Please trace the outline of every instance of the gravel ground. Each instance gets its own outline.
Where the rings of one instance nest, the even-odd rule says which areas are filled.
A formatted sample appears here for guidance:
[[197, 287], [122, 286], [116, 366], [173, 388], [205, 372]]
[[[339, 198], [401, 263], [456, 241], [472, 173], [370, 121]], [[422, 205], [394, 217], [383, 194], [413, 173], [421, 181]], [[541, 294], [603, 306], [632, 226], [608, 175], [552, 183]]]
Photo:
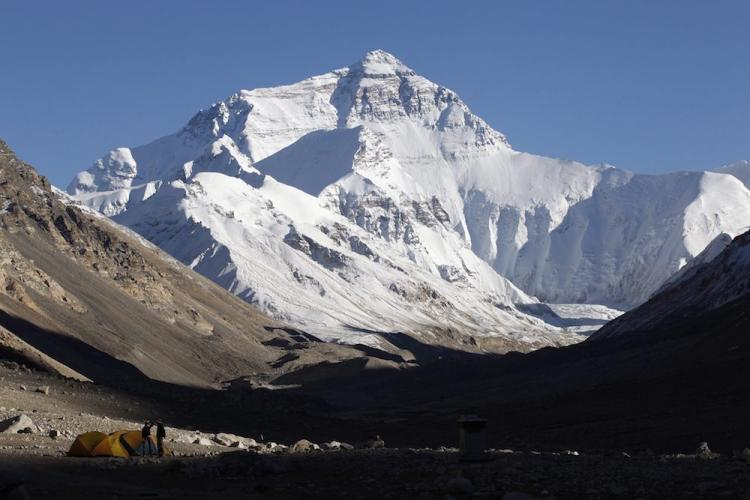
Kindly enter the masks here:
[[[727, 498], [750, 499], [750, 465], [743, 457], [639, 454], [632, 456], [618, 451], [593, 455], [563, 451], [552, 452], [497, 450], [490, 451], [486, 462], [471, 464], [460, 463], [456, 449], [356, 449], [352, 450], [293, 452], [293, 444], [258, 443], [246, 450], [215, 444], [216, 435], [194, 429], [167, 428], [168, 444], [176, 452], [174, 457], [122, 459], [110, 458], [72, 458], [65, 455], [76, 434], [91, 430], [137, 429], [150, 410], [148, 403], [105, 387], [70, 381], [6, 364], [0, 367], [0, 420], [22, 414], [30, 416], [36, 428], [32, 434], [0, 433], [0, 500], [9, 493], [2, 489], [18, 483], [29, 498], [452, 498], [496, 498], [514, 500], [537, 498]], [[212, 444], [192, 444], [199, 437]], [[53, 429], [61, 434], [55, 439], [48, 435]], [[300, 448], [313, 448], [303, 443]]]

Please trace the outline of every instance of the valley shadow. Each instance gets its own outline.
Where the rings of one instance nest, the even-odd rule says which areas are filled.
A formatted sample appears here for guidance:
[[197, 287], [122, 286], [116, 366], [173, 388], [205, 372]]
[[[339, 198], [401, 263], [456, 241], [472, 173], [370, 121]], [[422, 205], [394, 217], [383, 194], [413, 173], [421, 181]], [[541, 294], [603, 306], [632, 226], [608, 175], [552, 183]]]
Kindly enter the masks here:
[[[422, 363], [436, 360], [444, 358], [473, 358], [478, 356], [484, 358], [492, 358], [498, 355], [491, 353], [486, 353], [478, 354], [451, 348], [439, 345], [429, 344], [420, 341], [414, 336], [401, 332], [393, 332], [373, 330], [359, 327], [347, 326], [348, 329], [354, 332], [376, 335], [382, 338], [397, 349], [409, 351], [414, 357], [413, 363]], [[386, 359], [406, 361], [399, 355], [394, 355], [384, 350], [358, 344], [353, 346], [365, 354]]]
[[[29, 321], [0, 310], [0, 325], [37, 350], [87, 377], [97, 384], [112, 389], [125, 399], [135, 398], [140, 401], [128, 418], [145, 419], [160, 419], [175, 427], [202, 428], [212, 432], [262, 433], [266, 432], [272, 436], [288, 436], [286, 430], [296, 428], [294, 421], [302, 418], [311, 411], [324, 412], [327, 406], [308, 397], [282, 393], [277, 391], [258, 390], [237, 392], [179, 385], [151, 379], [135, 367], [71, 336], [41, 327]], [[44, 370], [27, 357], [10, 350], [0, 352], [4, 360], [18, 362]]]
[[698, 321], [687, 320], [664, 329], [636, 333], [619, 338], [592, 340], [561, 348], [545, 348], [526, 354], [516, 353], [486, 356], [423, 345], [413, 337], [397, 333], [383, 335], [399, 346], [422, 353], [421, 363], [396, 369], [362, 366], [360, 371], [313, 381], [291, 391], [319, 396], [331, 405], [332, 413], [347, 420], [376, 426], [379, 433], [403, 445], [436, 445], [455, 442], [457, 417], [463, 414], [478, 414], [489, 419], [488, 436], [494, 446], [522, 449], [647, 450], [691, 452], [703, 439], [725, 452], [744, 447], [750, 438], [746, 422], [750, 416], [750, 388], [745, 381], [750, 375], [750, 346], [746, 333], [750, 318], [748, 300], [724, 306]]
[[44, 329], [6, 313], [0, 313], [0, 324], [36, 348], [94, 380], [112, 388], [112, 394], [137, 398], [139, 404], [127, 418], [159, 418], [176, 427], [199, 429], [208, 432], [228, 432], [287, 444], [303, 438], [318, 442], [334, 440], [357, 442], [379, 433], [390, 446], [427, 446], [456, 445], [456, 418], [462, 414], [475, 413], [489, 419], [488, 438], [493, 447], [596, 450], [617, 449], [691, 450], [703, 439], [720, 449], [747, 445], [750, 439], [746, 423], [750, 415], [750, 390], [745, 382], [750, 375], [750, 345], [745, 341], [750, 309], [746, 302], [723, 308], [699, 322], [675, 326], [668, 331], [646, 332], [621, 339], [593, 340], [562, 348], [545, 348], [528, 354], [514, 353], [490, 356], [431, 346], [400, 332], [376, 332], [395, 346], [418, 353], [419, 363], [402, 364], [396, 369], [370, 363], [372, 358], [383, 359], [384, 354], [365, 346], [359, 351], [375, 355], [336, 363], [321, 363], [288, 375], [302, 386], [285, 390], [251, 389], [229, 391], [180, 386], [149, 379], [134, 367], [68, 336]]
[[116, 358], [76, 338], [40, 327], [24, 319], [11, 315], [4, 311], [0, 310], [0, 325], [34, 348], [92, 380], [99, 383], [111, 384], [126, 380], [130, 383], [147, 384], [153, 381], [132, 365]]

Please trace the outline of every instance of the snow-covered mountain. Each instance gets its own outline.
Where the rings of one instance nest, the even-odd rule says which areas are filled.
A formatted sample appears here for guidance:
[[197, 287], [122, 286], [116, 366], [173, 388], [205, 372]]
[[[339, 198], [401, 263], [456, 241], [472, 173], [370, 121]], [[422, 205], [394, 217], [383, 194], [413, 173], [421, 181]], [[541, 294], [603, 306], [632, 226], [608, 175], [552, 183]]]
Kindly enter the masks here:
[[[606, 165], [595, 167], [513, 151], [505, 137], [471, 112], [453, 91], [423, 78], [387, 52], [372, 51], [356, 64], [287, 86], [243, 91], [195, 115], [181, 131], [140, 147], [116, 149], [76, 176], [67, 189], [74, 198], [124, 223], [191, 266], [277, 317], [337, 339], [356, 331], [358, 341], [367, 337], [366, 331], [471, 331], [474, 336], [456, 335], [463, 342], [501, 338], [505, 347], [573, 341], [576, 335], [558, 328], [572, 324], [536, 301], [600, 304], [628, 307], [639, 303], [721, 234], [737, 235], [750, 219], [750, 191], [734, 174], [687, 171], [658, 176], [638, 175]], [[559, 314], [580, 314], [574, 307], [555, 307]], [[593, 309], [606, 316], [613, 312]]]
[[[609, 338], [625, 334], [665, 330], [704, 319], [710, 313], [731, 304], [736, 315], [722, 318], [733, 328], [746, 321], [750, 294], [750, 231], [732, 239], [722, 237], [720, 245], [709, 247], [694, 260], [692, 266], [687, 266], [676, 275], [649, 301], [608, 324], [594, 335], [595, 339]], [[746, 328], [736, 328], [744, 334]]]

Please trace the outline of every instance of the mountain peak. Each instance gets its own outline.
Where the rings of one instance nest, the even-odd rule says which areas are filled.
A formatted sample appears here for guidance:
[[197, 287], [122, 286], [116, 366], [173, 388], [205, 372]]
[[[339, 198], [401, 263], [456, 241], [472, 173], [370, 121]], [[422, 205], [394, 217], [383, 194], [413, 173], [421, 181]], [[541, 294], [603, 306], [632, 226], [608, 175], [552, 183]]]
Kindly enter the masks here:
[[401, 61], [393, 55], [380, 49], [376, 49], [368, 52], [364, 55], [362, 59], [353, 65], [351, 69], [359, 70], [368, 75], [388, 75], [408, 73], [414, 72]]

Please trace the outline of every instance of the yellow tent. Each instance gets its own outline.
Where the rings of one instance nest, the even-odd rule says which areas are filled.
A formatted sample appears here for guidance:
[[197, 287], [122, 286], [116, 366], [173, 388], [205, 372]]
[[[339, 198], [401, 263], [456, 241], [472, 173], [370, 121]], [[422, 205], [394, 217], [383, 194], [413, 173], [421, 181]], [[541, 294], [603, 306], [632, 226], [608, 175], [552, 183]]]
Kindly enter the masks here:
[[[158, 455], [157, 445], [153, 435], [144, 440], [140, 431], [120, 430], [107, 435], [101, 432], [88, 432], [80, 435], [76, 438], [68, 452], [68, 456], [81, 457], [91, 457], [102, 456], [127, 458], [133, 456], [153, 456]], [[169, 453], [165, 448], [165, 455]]]

